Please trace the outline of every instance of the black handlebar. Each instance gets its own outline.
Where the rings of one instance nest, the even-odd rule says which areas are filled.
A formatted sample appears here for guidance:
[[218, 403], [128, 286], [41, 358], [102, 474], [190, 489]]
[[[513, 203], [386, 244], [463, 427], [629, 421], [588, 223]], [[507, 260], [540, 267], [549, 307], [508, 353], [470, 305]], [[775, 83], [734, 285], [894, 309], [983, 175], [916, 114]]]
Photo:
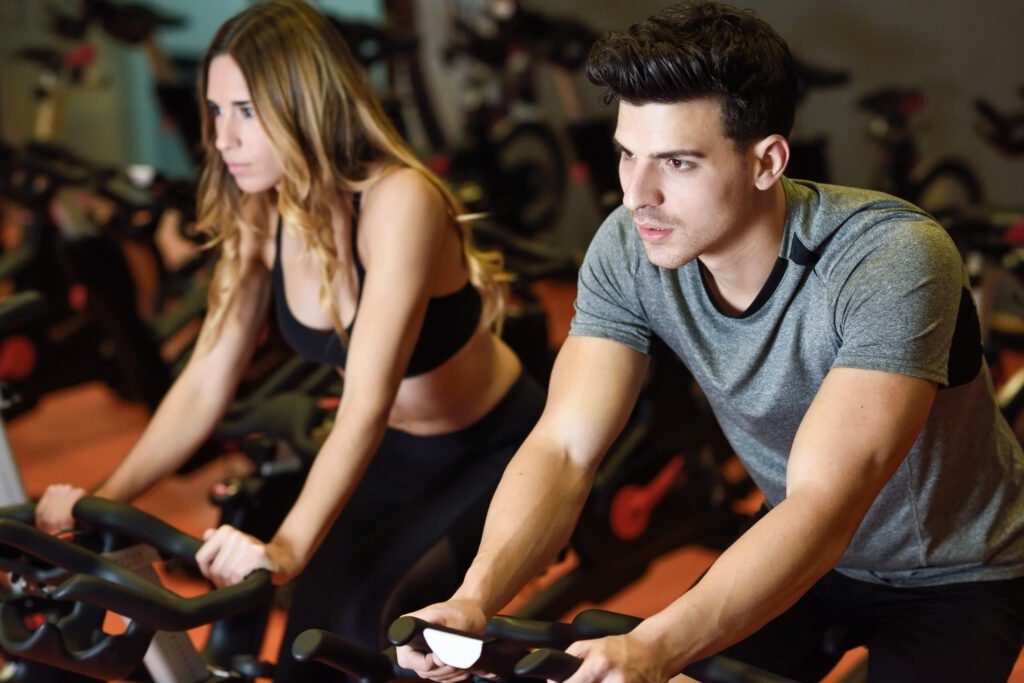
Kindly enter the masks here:
[[398, 665], [392, 648], [382, 652], [372, 650], [320, 629], [310, 629], [301, 633], [292, 644], [292, 656], [300, 662], [317, 661], [349, 674], [362, 683], [385, 683], [396, 680], [414, 680], [419, 678], [415, 672], [403, 669]]
[[[579, 613], [570, 624], [543, 622], [498, 615], [488, 625], [486, 634], [494, 643], [489, 654], [485, 643], [484, 654], [492, 655], [484, 662], [484, 656], [472, 670], [496, 674], [503, 679], [513, 676], [561, 681], [570, 677], [582, 665], [582, 660], [556, 648], [564, 648], [574, 641], [597, 638], [628, 633], [641, 622], [640, 618], [600, 609], [590, 609]], [[793, 683], [790, 680], [730, 659], [717, 656], [695, 663], [682, 672], [703, 681], [722, 682], [743, 681], [747, 683]], [[439, 628], [410, 617], [402, 617], [393, 624], [388, 636], [397, 635], [415, 647], [430, 651], [420, 636], [424, 627]], [[515, 650], [514, 645], [520, 646], [518, 658], [512, 663], [507, 660]], [[544, 646], [529, 653], [529, 646]], [[494, 660], [498, 660], [498, 666], [494, 666]], [[451, 629], [441, 629], [457, 633]], [[462, 633], [467, 636], [480, 637]]]
[[[578, 640], [621, 634], [631, 630], [642, 620], [635, 617], [598, 609], [584, 610], [569, 623], [547, 622], [502, 615], [498, 615], [489, 622], [483, 638], [482, 652], [472, 671], [497, 675], [501, 678], [509, 678], [513, 675], [529, 677], [552, 678], [560, 674], [565, 679], [579, 667], [579, 660], [554, 648], [563, 648]], [[413, 617], [405, 616], [395, 620], [388, 631], [388, 639], [395, 645], [409, 645], [421, 651], [431, 651], [423, 635], [423, 629], [432, 628], [478, 639], [482, 636], [433, 625]], [[543, 648], [530, 653], [532, 646]]]
[[564, 681], [575, 673], [582, 664], [582, 660], [561, 650], [543, 648], [534, 651], [521, 659], [514, 667], [515, 674], [521, 677], [560, 681]]
[[[63, 669], [106, 680], [123, 677], [140, 663], [154, 631], [184, 631], [252, 609], [253, 605], [270, 600], [273, 590], [268, 572], [262, 570], [254, 572], [241, 583], [186, 599], [85, 547], [54, 537], [32, 526], [33, 506], [24, 505], [0, 509], [0, 548], [16, 549], [29, 558], [27, 563], [42, 562], [57, 568], [58, 578], [47, 577], [46, 583], [56, 583], [54, 588], [43, 591], [43, 596], [56, 601], [76, 603], [70, 614], [55, 623], [48, 623], [32, 631], [27, 630], [14, 604], [0, 604], [0, 645], [4, 650]], [[119, 541], [143, 542], [154, 547], [164, 558], [173, 558], [195, 565], [195, 554], [202, 542], [131, 506], [99, 498], [84, 497], [73, 508], [74, 517], [98, 533], [104, 550], [110, 550]], [[106, 634], [94, 622], [101, 624], [105, 609], [133, 620], [127, 631], [119, 637]], [[39, 580], [39, 572], [28, 566], [22, 575], [31, 580]], [[0, 561], [5, 568], [11, 569], [11, 562]]]

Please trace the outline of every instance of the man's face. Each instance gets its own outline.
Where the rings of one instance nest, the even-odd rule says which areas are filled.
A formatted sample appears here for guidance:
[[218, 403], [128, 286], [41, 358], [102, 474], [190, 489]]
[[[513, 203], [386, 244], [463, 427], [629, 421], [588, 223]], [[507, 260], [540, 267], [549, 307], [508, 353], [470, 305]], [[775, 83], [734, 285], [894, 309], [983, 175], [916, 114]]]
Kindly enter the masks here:
[[699, 256], [716, 257], [726, 255], [747, 226], [751, 215], [751, 203], [755, 190], [750, 154], [738, 151], [734, 141], [725, 137], [721, 120], [721, 106], [718, 98], [704, 98], [680, 103], [634, 105], [620, 102], [615, 141], [620, 150], [619, 173], [624, 194], [623, 202], [630, 211], [650, 262], [658, 267], [677, 268]]

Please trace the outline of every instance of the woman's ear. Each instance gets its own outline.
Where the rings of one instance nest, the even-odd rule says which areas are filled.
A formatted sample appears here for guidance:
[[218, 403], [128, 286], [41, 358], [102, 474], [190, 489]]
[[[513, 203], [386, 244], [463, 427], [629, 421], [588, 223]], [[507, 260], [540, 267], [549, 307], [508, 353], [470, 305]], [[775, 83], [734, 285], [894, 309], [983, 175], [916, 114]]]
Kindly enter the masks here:
[[788, 142], [784, 136], [777, 134], [772, 134], [754, 144], [752, 148], [752, 152], [754, 159], [754, 178], [755, 186], [761, 190], [768, 190], [776, 183], [788, 164], [790, 153]]

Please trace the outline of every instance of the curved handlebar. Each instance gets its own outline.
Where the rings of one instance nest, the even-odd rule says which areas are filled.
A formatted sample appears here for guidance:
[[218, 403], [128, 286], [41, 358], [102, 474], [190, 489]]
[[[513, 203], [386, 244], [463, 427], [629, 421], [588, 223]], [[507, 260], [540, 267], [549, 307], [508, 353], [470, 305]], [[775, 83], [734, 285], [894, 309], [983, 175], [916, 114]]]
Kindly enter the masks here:
[[[68, 570], [75, 575], [55, 588], [51, 595], [55, 600], [75, 601], [113, 611], [154, 630], [179, 631], [191, 629], [250, 609], [255, 602], [271, 599], [272, 589], [269, 573], [261, 570], [254, 572], [241, 583], [191, 598], [185, 598], [124, 568], [92, 551], [49, 535], [27, 524], [3, 518], [0, 522], [0, 543], [15, 548], [35, 558]], [[200, 541], [131, 506], [103, 499], [87, 496], [76, 504], [73, 511], [76, 517], [109, 534], [152, 545], [165, 557], [177, 558], [195, 565], [194, 555], [201, 545]]]
[[[22, 505], [0, 509], [0, 550], [15, 549], [32, 560], [47, 563], [51, 567], [43, 571], [0, 554], [0, 565], [32, 581], [57, 585], [41, 593], [48, 599], [74, 602], [71, 612], [54, 622], [48, 622], [31, 631], [26, 627], [19, 609], [19, 596], [10, 593], [0, 604], [0, 646], [6, 652], [102, 680], [123, 679], [140, 664], [155, 631], [183, 631], [240, 613], [261, 601], [269, 600], [273, 590], [268, 572], [256, 571], [239, 584], [192, 598], [184, 598], [93, 551], [50, 535], [34, 527], [34, 505]], [[202, 542], [131, 506], [99, 498], [84, 497], [74, 506], [73, 515], [100, 534], [102, 548], [110, 551], [118, 540], [142, 541], [154, 547], [163, 555], [195, 564], [194, 556]], [[112, 635], [102, 631], [102, 622], [107, 609], [132, 620], [124, 634]]]
[[201, 540], [193, 537], [133, 506], [103, 498], [91, 496], [85, 496], [76, 502], [71, 512], [77, 520], [85, 522], [91, 526], [124, 540], [151, 545], [165, 558], [174, 558], [182, 561], [194, 568], [198, 567], [195, 561], [195, 556], [202, 544]]
[[[185, 598], [143, 578], [95, 552], [49, 535], [16, 518], [24, 520], [31, 506], [18, 506], [0, 511], [8, 517], [0, 520], [0, 544], [15, 548], [30, 556], [77, 574], [57, 586], [51, 595], [54, 599], [76, 601], [113, 611], [154, 630], [180, 631], [190, 629], [250, 609], [256, 602], [269, 600], [273, 591], [269, 574], [262, 570], [254, 572], [241, 583], [191, 598]], [[106, 534], [152, 545], [165, 557], [173, 557], [195, 565], [194, 555], [201, 545], [201, 541], [129, 505], [88, 496], [81, 499], [72, 510], [76, 518], [86, 522]]]

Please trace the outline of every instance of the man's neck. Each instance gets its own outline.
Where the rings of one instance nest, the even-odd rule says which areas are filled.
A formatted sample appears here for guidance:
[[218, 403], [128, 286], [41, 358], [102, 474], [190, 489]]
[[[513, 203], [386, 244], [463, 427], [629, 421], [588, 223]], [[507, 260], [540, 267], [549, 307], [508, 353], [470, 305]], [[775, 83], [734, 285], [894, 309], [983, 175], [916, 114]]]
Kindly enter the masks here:
[[786, 219], [785, 193], [780, 181], [759, 198], [752, 214], [751, 224], [740, 240], [725, 253], [699, 256], [700, 261], [704, 268], [709, 292], [719, 309], [729, 315], [738, 315], [747, 310], [764, 286], [778, 258]]

